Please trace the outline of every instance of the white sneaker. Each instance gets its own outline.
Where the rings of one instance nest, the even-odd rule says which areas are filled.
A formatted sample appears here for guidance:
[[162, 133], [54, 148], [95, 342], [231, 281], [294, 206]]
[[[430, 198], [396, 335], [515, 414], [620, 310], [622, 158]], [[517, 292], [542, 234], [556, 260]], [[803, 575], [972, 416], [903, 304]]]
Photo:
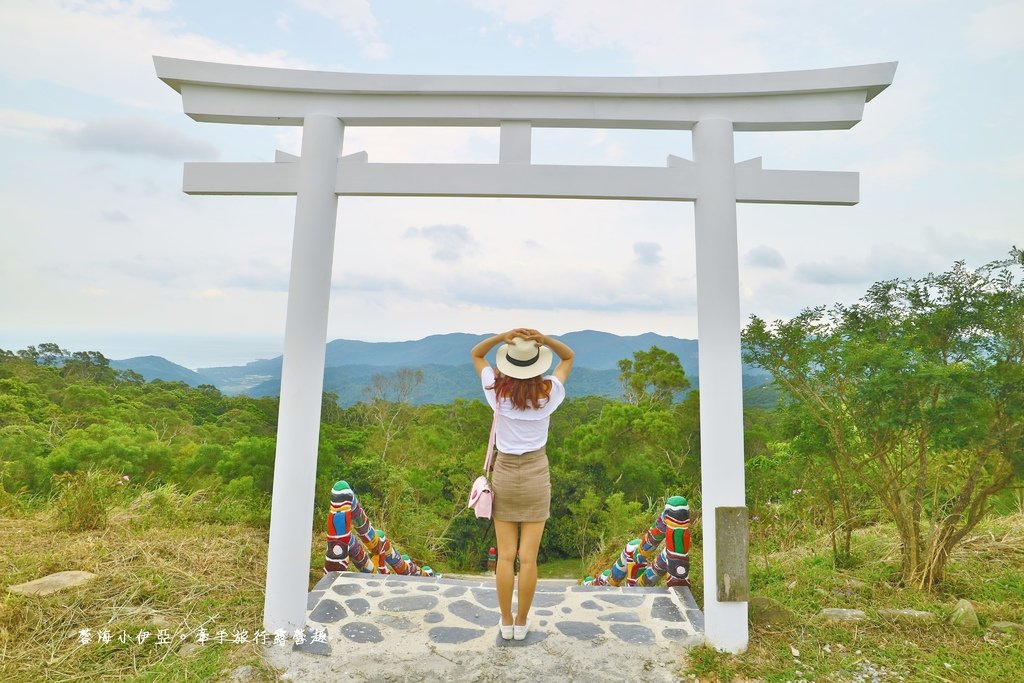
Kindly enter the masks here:
[[499, 624], [501, 637], [506, 640], [510, 640], [513, 639], [516, 627], [510, 624], [510, 625]]
[[521, 641], [526, 638], [531, 626], [531, 620], [529, 617], [524, 625], [514, 625], [513, 630], [514, 631], [513, 636], [514, 640]]

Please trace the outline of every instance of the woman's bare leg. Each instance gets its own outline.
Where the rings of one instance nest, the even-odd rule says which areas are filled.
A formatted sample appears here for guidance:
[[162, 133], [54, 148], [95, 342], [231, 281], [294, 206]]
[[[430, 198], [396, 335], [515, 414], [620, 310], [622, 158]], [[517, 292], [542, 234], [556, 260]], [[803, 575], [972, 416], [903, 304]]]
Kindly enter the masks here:
[[514, 571], [514, 562], [517, 552], [519, 529], [519, 522], [510, 522], [494, 520], [497, 543], [496, 588], [497, 596], [501, 613], [501, 623], [507, 626], [513, 624], [513, 617], [511, 609], [515, 576]]
[[537, 583], [537, 559], [541, 537], [543, 533], [545, 522], [525, 522], [521, 523], [520, 537], [518, 554], [520, 563], [517, 596], [518, 600], [515, 624], [520, 625], [525, 625], [533, 600]]

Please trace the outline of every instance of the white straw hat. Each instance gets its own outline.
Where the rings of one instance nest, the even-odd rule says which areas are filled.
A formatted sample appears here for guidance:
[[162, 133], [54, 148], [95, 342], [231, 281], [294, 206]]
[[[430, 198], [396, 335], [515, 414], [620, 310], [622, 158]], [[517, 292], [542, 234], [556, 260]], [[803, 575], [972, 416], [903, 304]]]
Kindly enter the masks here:
[[512, 342], [499, 347], [496, 356], [496, 364], [499, 371], [507, 376], [519, 379], [528, 379], [544, 374], [551, 366], [553, 355], [551, 349], [545, 346], [538, 345], [535, 340], [525, 340], [516, 336]]

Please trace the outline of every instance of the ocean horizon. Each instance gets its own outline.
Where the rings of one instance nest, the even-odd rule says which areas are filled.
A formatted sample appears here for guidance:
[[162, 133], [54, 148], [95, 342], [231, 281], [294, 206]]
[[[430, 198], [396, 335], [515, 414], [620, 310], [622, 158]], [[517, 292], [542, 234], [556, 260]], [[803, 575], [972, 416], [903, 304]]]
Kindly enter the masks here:
[[201, 368], [244, 365], [255, 360], [271, 358], [281, 355], [283, 351], [283, 335], [279, 338], [248, 336], [209, 336], [175, 335], [110, 331], [44, 331], [40, 332], [3, 330], [0, 334], [0, 349], [15, 351], [52, 342], [69, 351], [98, 351], [110, 360], [120, 360], [142, 356], [159, 356], [193, 371]]

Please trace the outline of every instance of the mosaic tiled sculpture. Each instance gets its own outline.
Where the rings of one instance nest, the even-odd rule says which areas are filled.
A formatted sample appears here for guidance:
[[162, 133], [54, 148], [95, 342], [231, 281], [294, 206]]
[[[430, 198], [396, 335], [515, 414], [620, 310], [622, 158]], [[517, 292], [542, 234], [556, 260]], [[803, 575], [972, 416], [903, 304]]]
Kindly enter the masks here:
[[360, 572], [434, 576], [433, 570], [429, 566], [420, 567], [395, 549], [382, 531], [378, 531], [372, 526], [355, 493], [346, 481], [337, 481], [332, 489], [330, 508], [327, 520], [327, 551], [324, 568], [325, 572], [347, 570], [350, 564]]
[[[672, 495], [666, 502], [666, 506], [650, 528], [640, 538], [629, 540], [614, 564], [595, 578], [589, 576], [584, 580], [583, 585], [640, 586], [653, 586], [660, 582], [661, 578], [668, 575], [668, 586], [689, 586], [689, 507], [686, 498]], [[664, 539], [665, 547], [658, 555], [653, 553]], [[647, 558], [654, 556], [650, 563]]]
[[667, 586], [689, 586], [689, 559], [690, 537], [689, 525], [690, 519], [690, 512], [687, 500], [679, 495], [668, 499], [664, 514], [667, 528], [666, 540], [667, 570], [668, 575]]

